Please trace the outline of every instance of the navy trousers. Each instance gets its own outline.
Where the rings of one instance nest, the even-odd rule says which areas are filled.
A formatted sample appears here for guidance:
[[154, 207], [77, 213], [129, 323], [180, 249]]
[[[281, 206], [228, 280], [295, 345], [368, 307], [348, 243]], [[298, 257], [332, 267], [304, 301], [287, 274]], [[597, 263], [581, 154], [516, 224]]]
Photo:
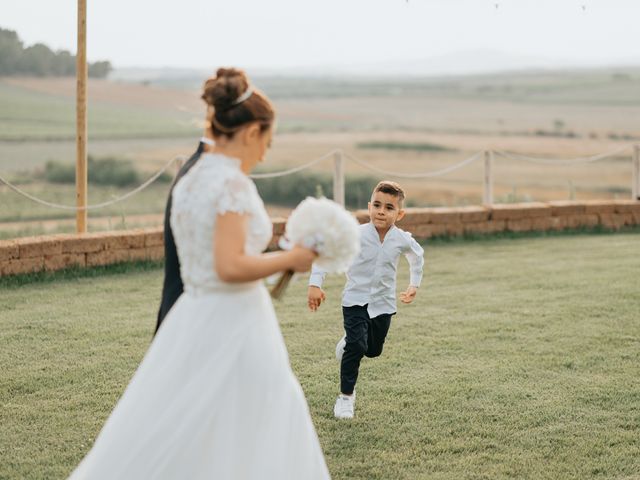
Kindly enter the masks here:
[[392, 314], [383, 314], [370, 319], [367, 309], [367, 305], [359, 306], [342, 307], [346, 337], [346, 344], [341, 363], [340, 377], [341, 381], [341, 393], [348, 395], [353, 393], [358, 376], [361, 359], [365, 356], [371, 358], [381, 355], [383, 347], [390, 325]]

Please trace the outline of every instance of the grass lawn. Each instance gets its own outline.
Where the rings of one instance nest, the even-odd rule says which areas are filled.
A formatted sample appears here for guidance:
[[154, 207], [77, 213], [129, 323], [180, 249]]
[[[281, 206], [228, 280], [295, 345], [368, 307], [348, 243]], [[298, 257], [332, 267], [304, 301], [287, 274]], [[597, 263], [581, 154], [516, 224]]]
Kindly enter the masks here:
[[[331, 412], [338, 386], [338, 367], [333, 348], [341, 333], [339, 298], [343, 280], [336, 276], [327, 281], [328, 302], [315, 315], [305, 311], [305, 282], [294, 283], [277, 309], [293, 366], [306, 393], [327, 461], [334, 479], [639, 479], [640, 471], [640, 234], [585, 235], [443, 243], [428, 245], [426, 276], [415, 305], [401, 307], [393, 322], [382, 358], [363, 360], [354, 421], [336, 421]], [[0, 280], [0, 479], [63, 479], [84, 456], [148, 346], [160, 295], [161, 270], [157, 268], [116, 268], [99, 275], [56, 275], [44, 281], [27, 282]], [[409, 273], [402, 263], [399, 287], [405, 287]]]

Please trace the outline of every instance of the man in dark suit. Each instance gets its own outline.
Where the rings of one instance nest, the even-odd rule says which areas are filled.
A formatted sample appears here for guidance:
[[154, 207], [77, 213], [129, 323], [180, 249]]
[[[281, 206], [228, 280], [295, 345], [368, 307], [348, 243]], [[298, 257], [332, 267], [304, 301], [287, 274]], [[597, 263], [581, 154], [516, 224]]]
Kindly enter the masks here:
[[162, 296], [155, 332], [157, 332], [166, 315], [183, 292], [183, 283], [180, 272], [180, 266], [170, 222], [172, 199], [172, 192], [176, 182], [192, 168], [199, 159], [205, 148], [205, 138], [200, 141], [196, 151], [180, 169], [171, 187], [165, 210], [164, 225], [164, 234], [165, 270], [163, 285]]

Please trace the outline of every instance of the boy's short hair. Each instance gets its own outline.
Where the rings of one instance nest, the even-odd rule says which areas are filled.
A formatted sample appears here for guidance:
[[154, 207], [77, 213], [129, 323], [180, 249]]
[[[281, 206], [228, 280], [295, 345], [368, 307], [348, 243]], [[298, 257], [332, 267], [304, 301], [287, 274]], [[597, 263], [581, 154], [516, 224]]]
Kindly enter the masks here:
[[405, 198], [405, 193], [401, 186], [397, 183], [392, 181], [384, 180], [378, 183], [374, 189], [372, 195], [376, 193], [376, 192], [380, 192], [391, 195], [398, 198], [400, 208], [402, 209]]

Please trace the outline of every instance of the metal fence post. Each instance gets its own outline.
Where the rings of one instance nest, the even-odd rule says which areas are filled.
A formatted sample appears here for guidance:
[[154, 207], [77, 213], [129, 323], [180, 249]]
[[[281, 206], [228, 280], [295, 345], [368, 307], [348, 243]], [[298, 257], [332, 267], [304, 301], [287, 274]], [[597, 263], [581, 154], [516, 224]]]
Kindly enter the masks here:
[[344, 158], [341, 150], [337, 150], [334, 155], [334, 165], [333, 188], [333, 200], [338, 203], [344, 207], [345, 205], [345, 185], [344, 162]]
[[632, 200], [640, 200], [640, 145], [634, 145], [632, 163]]
[[483, 204], [488, 205], [493, 205], [493, 173], [492, 169], [493, 165], [493, 151], [485, 151], [484, 156], [484, 183], [483, 200]]

